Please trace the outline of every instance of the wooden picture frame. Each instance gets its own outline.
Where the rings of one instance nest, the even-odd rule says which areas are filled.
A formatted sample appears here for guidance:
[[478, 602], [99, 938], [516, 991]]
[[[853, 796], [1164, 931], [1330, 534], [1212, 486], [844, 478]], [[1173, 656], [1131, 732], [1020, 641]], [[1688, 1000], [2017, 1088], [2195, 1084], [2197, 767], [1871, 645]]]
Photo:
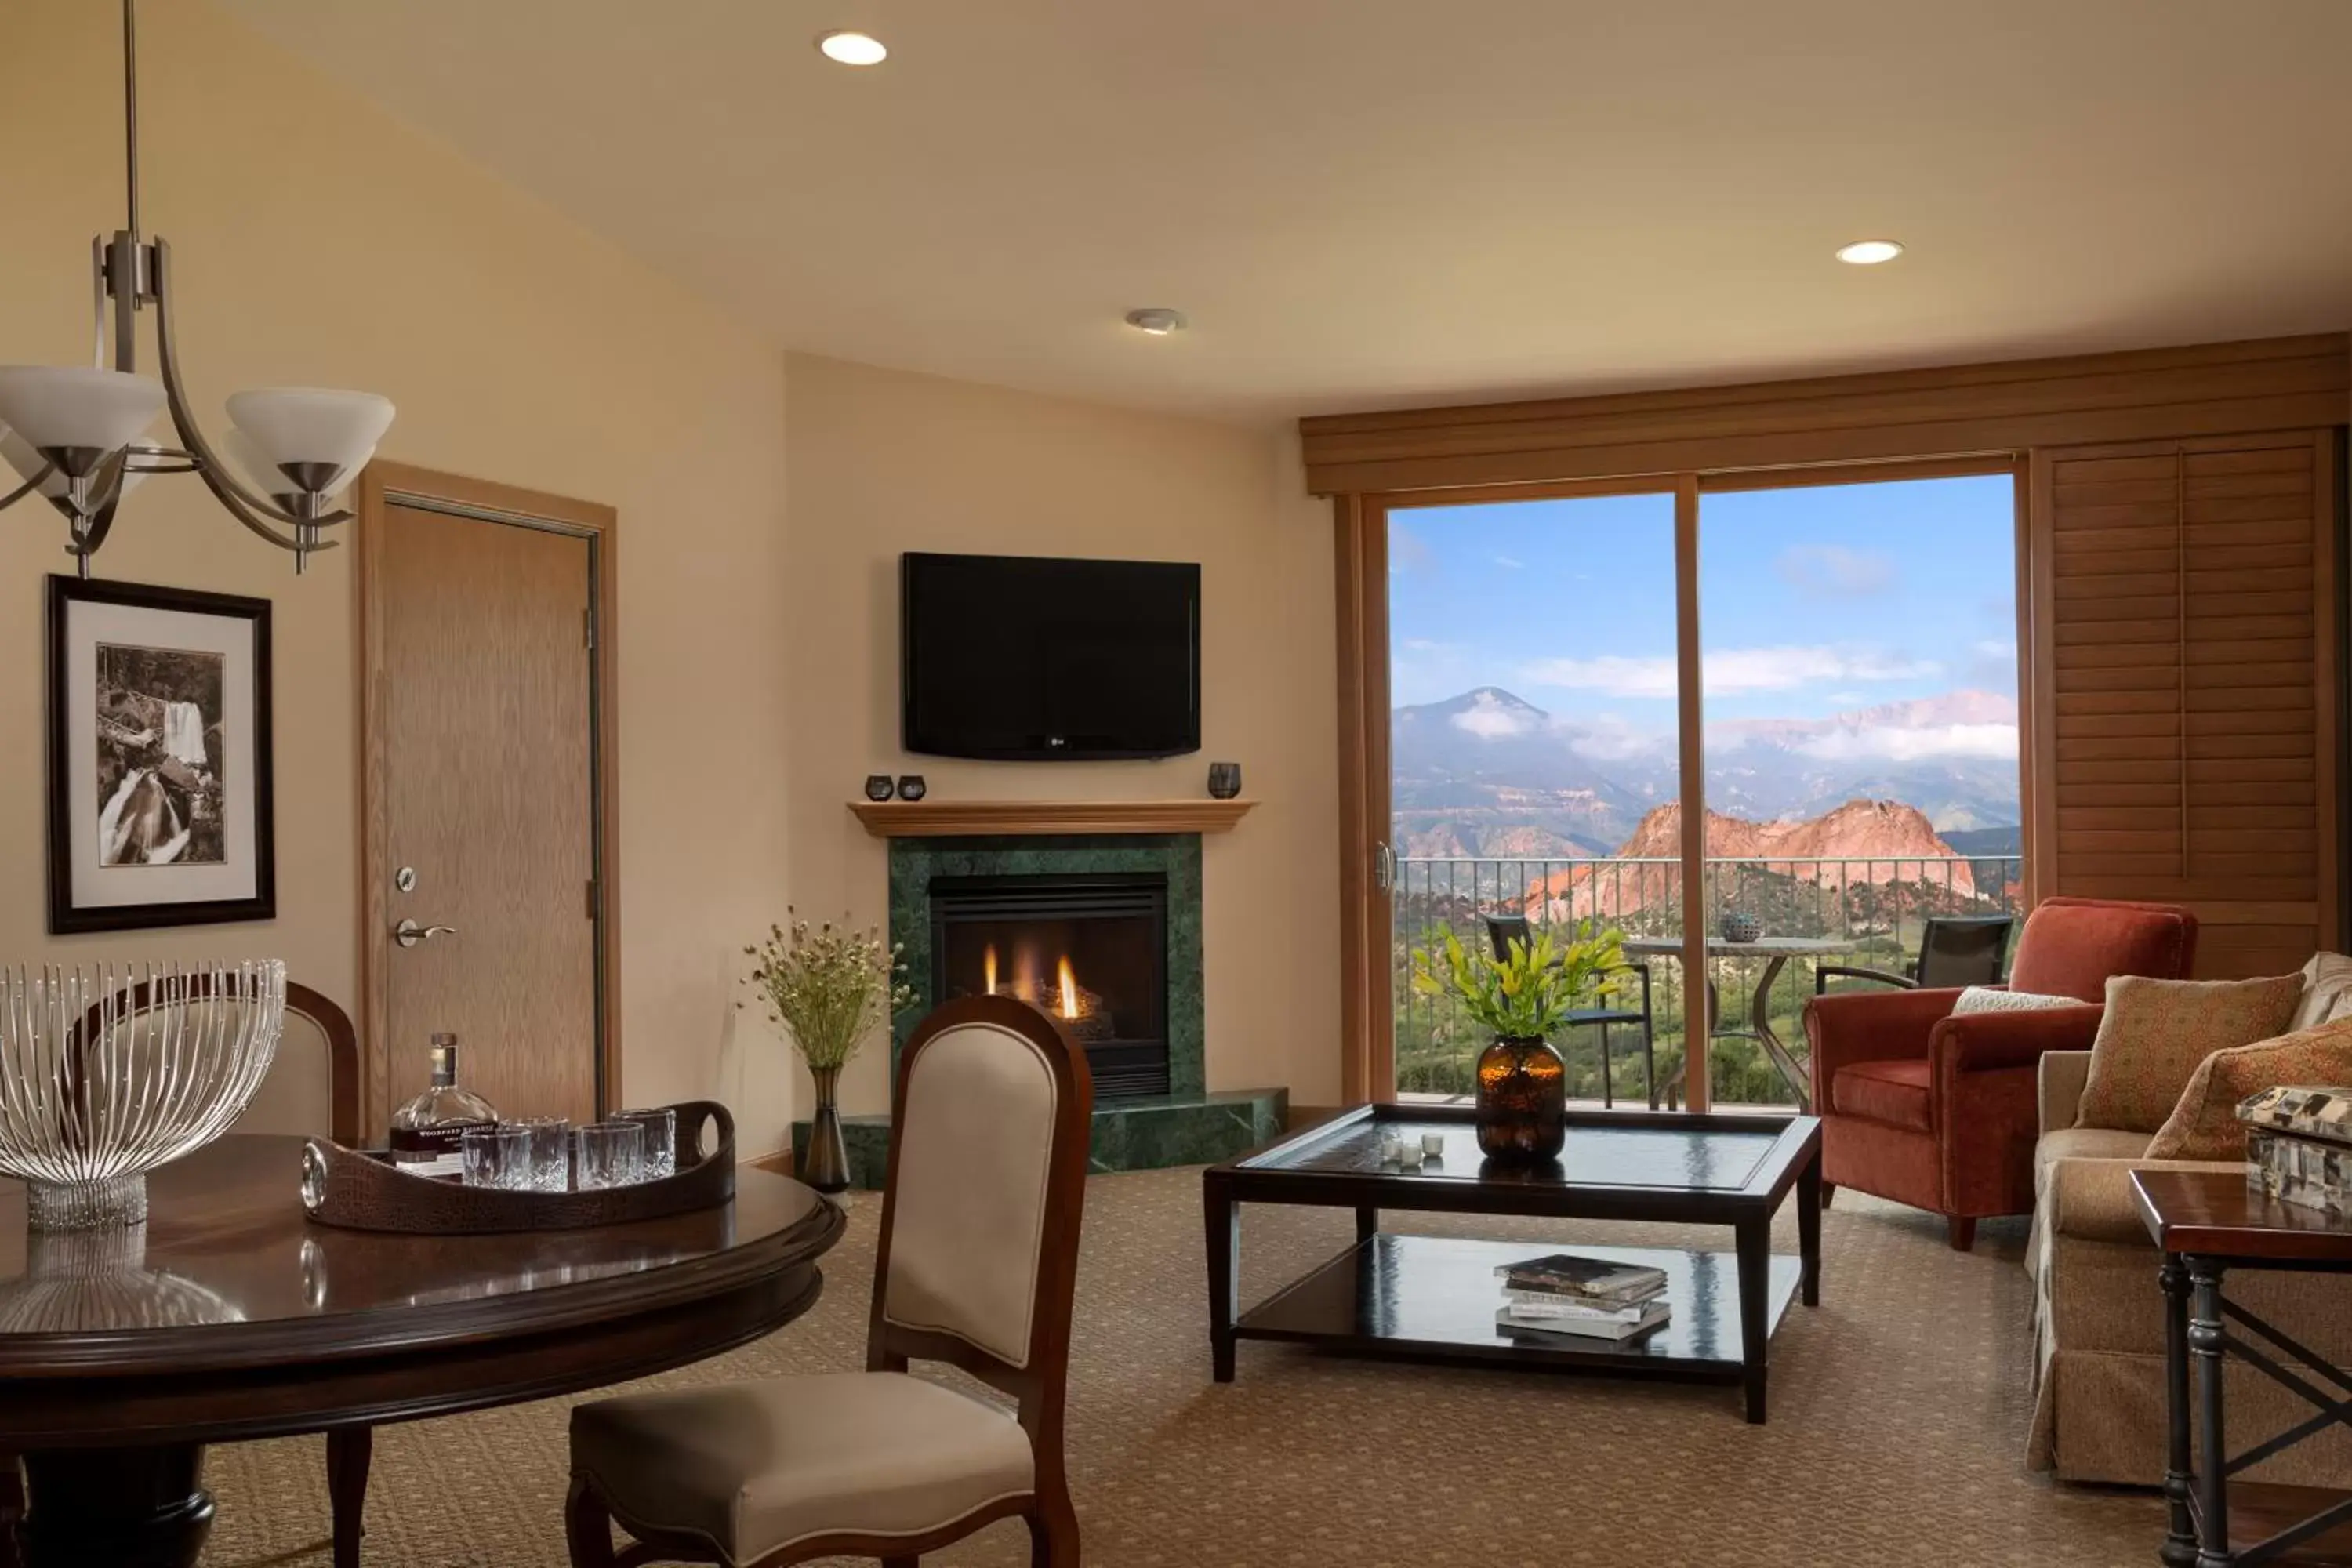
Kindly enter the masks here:
[[59, 934], [269, 920], [276, 918], [270, 601], [155, 585], [50, 575], [46, 598], [47, 795], [48, 931]]

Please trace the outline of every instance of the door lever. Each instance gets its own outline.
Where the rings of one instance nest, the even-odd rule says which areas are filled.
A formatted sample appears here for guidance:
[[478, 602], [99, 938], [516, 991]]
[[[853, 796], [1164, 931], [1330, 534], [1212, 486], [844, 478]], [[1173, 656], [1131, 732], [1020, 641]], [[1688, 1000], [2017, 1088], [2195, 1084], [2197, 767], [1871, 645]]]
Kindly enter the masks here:
[[394, 940], [404, 949], [413, 948], [425, 942], [439, 936], [458, 934], [456, 927], [439, 924], [419, 927], [415, 919], [404, 918], [393, 931]]

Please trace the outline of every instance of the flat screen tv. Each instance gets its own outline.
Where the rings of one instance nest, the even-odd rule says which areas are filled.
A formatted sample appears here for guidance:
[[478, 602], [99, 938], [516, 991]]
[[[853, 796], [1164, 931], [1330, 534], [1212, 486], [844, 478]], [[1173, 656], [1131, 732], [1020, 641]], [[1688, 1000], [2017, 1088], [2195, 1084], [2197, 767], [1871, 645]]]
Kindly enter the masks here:
[[911, 752], [972, 758], [1042, 760], [1164, 757], [1200, 749], [1200, 571], [1198, 564], [908, 552], [901, 557], [902, 745]]

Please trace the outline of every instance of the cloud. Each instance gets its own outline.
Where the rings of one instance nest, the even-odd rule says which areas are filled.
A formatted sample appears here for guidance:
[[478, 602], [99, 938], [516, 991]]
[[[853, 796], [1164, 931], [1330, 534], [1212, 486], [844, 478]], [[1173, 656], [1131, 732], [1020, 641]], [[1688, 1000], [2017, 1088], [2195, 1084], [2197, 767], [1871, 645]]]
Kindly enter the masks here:
[[1488, 740], [1506, 739], [1531, 732], [1542, 724], [1543, 716], [1530, 710], [1503, 706], [1491, 693], [1482, 691], [1475, 696], [1472, 706], [1452, 716], [1451, 721], [1454, 726], [1479, 738]]
[[1390, 570], [1391, 574], [1423, 576], [1433, 575], [1436, 564], [1434, 556], [1427, 545], [1417, 534], [1401, 523], [1391, 521], [1389, 527]]
[[1796, 749], [1803, 754], [1824, 761], [1880, 761], [1902, 763], [1941, 758], [1979, 758], [2011, 761], [2019, 755], [2019, 727], [2011, 723], [1958, 723], [1914, 728], [1885, 726], [1833, 731], [1802, 742]]
[[1529, 684], [1573, 689], [1597, 689], [1620, 698], [1671, 698], [1676, 694], [1676, 661], [1673, 657], [1643, 658], [1607, 656], [1591, 659], [1554, 658], [1533, 661], [1521, 668], [1520, 679]]
[[1507, 570], [1516, 571], [1523, 569], [1526, 563], [1522, 561], [1507, 555], [1497, 554], [1491, 558], [1494, 563]]
[[2014, 639], [1991, 637], [1974, 641], [1969, 647], [1969, 655], [1965, 672], [1969, 684], [1979, 687], [2012, 686], [2018, 675], [2018, 653]]
[[1670, 737], [1638, 728], [1618, 715], [1598, 715], [1574, 733], [1570, 742], [1570, 749], [1582, 756], [1603, 762], [1621, 761], [1648, 755], [1671, 743]]
[[1844, 546], [1800, 544], [1783, 550], [1775, 563], [1779, 575], [1801, 593], [1814, 597], [1850, 598], [1869, 596], [1885, 593], [1895, 585], [1899, 572], [1894, 558], [1882, 552], [1850, 549]]
[[[1704, 687], [1707, 696], [1791, 689], [1819, 682], [1899, 681], [1929, 678], [1941, 673], [1941, 665], [1874, 650], [1824, 646], [1788, 646], [1713, 650], [1703, 655]], [[1619, 698], [1672, 698], [1677, 693], [1676, 661], [1673, 657], [1605, 656], [1590, 659], [1557, 658], [1534, 661], [1522, 668], [1520, 678], [1529, 684], [1573, 689], [1596, 689]]]
[[1480, 658], [1472, 644], [1434, 637], [1405, 637], [1397, 641], [1391, 652], [1390, 678], [1391, 699], [1400, 706], [1444, 700], [1475, 686], [1492, 673], [1490, 662]]

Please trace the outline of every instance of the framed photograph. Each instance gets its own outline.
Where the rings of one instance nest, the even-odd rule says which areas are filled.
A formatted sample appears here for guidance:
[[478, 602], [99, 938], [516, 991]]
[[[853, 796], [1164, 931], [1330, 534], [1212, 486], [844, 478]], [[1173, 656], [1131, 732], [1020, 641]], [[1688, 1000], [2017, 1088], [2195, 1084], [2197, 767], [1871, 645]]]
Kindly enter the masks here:
[[52, 574], [47, 595], [49, 931], [57, 934], [273, 919], [275, 912], [270, 605], [268, 600]]

